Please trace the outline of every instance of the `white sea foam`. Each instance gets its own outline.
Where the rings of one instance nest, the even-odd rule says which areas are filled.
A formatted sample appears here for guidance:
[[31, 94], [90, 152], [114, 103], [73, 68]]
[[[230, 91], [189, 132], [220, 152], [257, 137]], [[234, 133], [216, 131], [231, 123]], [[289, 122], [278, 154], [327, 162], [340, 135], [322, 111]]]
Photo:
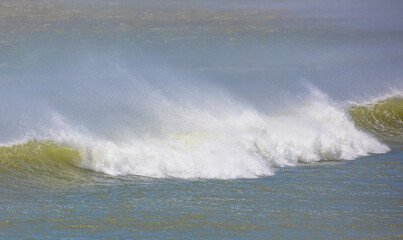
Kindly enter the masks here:
[[60, 117], [55, 117], [55, 127], [50, 132], [50, 137], [58, 143], [72, 146], [79, 149], [82, 159], [81, 166], [96, 171], [112, 175], [137, 175], [161, 178], [171, 177], [178, 178], [216, 178], [220, 179], [245, 178], [272, 175], [276, 168], [284, 166], [294, 166], [301, 162], [308, 163], [324, 160], [350, 160], [373, 153], [384, 153], [390, 149], [372, 137], [356, 128], [343, 109], [339, 108], [328, 99], [326, 95], [314, 90], [311, 98], [281, 114], [274, 116], [268, 116], [251, 109], [246, 108], [236, 111], [225, 111], [221, 114], [212, 115], [207, 111], [197, 110], [197, 114], [187, 110], [183, 110], [183, 114], [193, 114], [193, 126], [186, 131], [179, 127], [182, 121], [178, 121], [178, 132], [174, 132], [175, 126], [170, 126], [170, 134], [156, 136], [136, 137], [120, 141], [96, 138], [71, 127]]

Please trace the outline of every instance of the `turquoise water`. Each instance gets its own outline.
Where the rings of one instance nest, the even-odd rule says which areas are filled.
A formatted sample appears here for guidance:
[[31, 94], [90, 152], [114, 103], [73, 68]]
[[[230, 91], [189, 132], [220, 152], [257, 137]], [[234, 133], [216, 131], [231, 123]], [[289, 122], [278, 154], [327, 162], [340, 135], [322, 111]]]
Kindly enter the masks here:
[[403, 138], [403, 21], [398, 1], [289, 1], [139, 1], [58, 1], [7, 0], [0, 2], [0, 239], [125, 239], [399, 239], [403, 237], [402, 184]]

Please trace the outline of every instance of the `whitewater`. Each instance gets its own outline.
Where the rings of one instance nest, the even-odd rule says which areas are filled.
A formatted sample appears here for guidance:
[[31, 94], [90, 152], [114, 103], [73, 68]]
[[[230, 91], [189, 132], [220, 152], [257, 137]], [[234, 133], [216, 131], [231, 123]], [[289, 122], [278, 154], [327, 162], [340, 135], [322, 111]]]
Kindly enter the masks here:
[[[13, 143], [3, 144], [1, 148], [10, 148], [27, 145], [32, 141], [36, 142], [34, 154], [26, 150], [25, 154], [33, 154], [33, 158], [46, 158], [41, 152], [47, 140], [59, 146], [71, 148], [75, 153], [67, 160], [82, 168], [113, 175], [132, 175], [158, 178], [213, 179], [251, 178], [274, 175], [276, 168], [301, 164], [329, 161], [353, 160], [359, 157], [388, 152], [389, 147], [354, 123], [349, 113], [352, 104], [347, 108], [341, 104], [335, 103], [319, 90], [311, 88], [311, 95], [300, 103], [273, 116], [263, 114], [254, 109], [239, 105], [232, 100], [232, 106], [224, 105], [214, 114], [205, 109], [193, 106], [182, 106], [171, 103], [162, 96], [149, 96], [164, 101], [176, 115], [176, 119], [163, 124], [168, 127], [156, 136], [149, 134], [138, 137], [132, 132], [133, 137], [122, 140], [111, 140], [96, 136], [85, 129], [72, 126], [61, 114], [52, 114], [49, 126], [39, 126], [38, 132], [33, 130], [21, 139]], [[396, 92], [388, 96], [385, 100], [394, 99], [401, 105], [403, 94]], [[401, 106], [395, 118], [396, 124], [401, 126]], [[11, 155], [2, 161], [15, 161], [16, 156]], [[375, 126], [366, 126], [373, 130]], [[361, 107], [371, 105], [367, 103]], [[372, 102], [382, 101], [379, 99]]]

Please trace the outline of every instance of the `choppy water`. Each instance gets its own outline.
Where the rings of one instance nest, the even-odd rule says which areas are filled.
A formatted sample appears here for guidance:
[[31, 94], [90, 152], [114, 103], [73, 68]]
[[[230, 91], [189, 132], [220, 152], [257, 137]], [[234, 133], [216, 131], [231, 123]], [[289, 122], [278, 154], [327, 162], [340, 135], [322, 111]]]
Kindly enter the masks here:
[[355, 2], [310, 1], [304, 4], [294, 1], [205, 2], [119, 1], [34, 1], [15, 0], [0, 2], [0, 236], [7, 238], [162, 238], [365, 239], [402, 238], [403, 84], [403, 26], [397, 1], [371, 1]]

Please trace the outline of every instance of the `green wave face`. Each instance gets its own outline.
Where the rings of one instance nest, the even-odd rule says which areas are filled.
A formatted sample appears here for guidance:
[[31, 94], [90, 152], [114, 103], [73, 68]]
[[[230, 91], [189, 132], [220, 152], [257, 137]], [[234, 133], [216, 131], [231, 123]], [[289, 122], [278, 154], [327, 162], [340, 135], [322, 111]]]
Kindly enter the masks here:
[[374, 134], [378, 136], [383, 140], [387, 142], [392, 142], [402, 144], [403, 142], [403, 97], [399, 96], [377, 101], [373, 103], [364, 105], [356, 105], [352, 106], [350, 110], [350, 114], [352, 118], [357, 125]]
[[51, 141], [40, 141], [32, 140], [22, 144], [0, 147], [0, 173], [1, 183], [12, 186], [17, 182], [21, 184], [28, 183], [35, 181], [36, 183], [55, 186], [55, 184], [63, 184], [76, 181], [82, 178], [82, 176], [86, 174], [87, 170], [77, 167], [77, 165], [80, 161], [80, 157], [79, 152], [71, 148], [59, 145]]

